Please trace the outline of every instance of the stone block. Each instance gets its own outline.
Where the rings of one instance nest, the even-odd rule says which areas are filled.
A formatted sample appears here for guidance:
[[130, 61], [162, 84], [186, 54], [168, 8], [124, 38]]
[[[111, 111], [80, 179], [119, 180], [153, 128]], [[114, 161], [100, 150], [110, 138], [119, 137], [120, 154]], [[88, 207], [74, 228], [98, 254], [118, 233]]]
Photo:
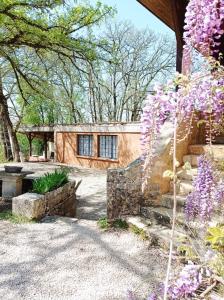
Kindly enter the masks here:
[[50, 215], [57, 215], [74, 217], [76, 214], [76, 188], [77, 190], [76, 182], [70, 182], [61, 187], [44, 195], [32, 193], [26, 193], [17, 197], [13, 197], [12, 204], [13, 213], [24, 216], [30, 219], [40, 219], [47, 214]]
[[44, 195], [42, 195], [34, 193], [26, 193], [12, 199], [12, 212], [17, 215], [21, 215], [30, 219], [41, 219], [45, 214], [46, 207], [46, 203]]

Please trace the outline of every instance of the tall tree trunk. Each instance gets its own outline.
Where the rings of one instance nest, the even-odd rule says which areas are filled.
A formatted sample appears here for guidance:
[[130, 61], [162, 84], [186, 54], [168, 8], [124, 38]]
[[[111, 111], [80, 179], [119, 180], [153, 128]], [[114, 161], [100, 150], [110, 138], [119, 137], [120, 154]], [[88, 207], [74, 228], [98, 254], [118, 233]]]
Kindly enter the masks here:
[[9, 114], [7, 102], [7, 100], [3, 92], [2, 79], [0, 74], [0, 104], [1, 120], [2, 120], [4, 125], [7, 129], [9, 137], [14, 161], [19, 162], [20, 160], [20, 149], [16, 134], [16, 133], [13, 128], [13, 125], [10, 119]]
[[7, 147], [5, 138], [3, 124], [0, 124], [0, 144], [2, 145], [2, 149], [4, 157], [4, 159], [8, 159], [7, 151]]
[[[13, 160], [12, 150], [10, 142], [10, 140], [9, 136], [8, 131], [4, 123], [0, 121], [0, 141], [3, 147], [4, 156], [6, 160], [11, 161], [9, 160]], [[0, 114], [1, 119], [2, 121], [1, 112]]]

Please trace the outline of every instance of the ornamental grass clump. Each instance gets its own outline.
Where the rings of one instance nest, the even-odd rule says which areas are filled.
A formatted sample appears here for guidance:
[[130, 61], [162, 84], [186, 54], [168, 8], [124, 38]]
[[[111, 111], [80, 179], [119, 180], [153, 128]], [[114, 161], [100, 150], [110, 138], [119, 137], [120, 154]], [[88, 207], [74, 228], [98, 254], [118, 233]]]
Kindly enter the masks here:
[[51, 191], [56, 189], [64, 185], [64, 184], [68, 183], [69, 179], [68, 178], [68, 172], [66, 169], [63, 169], [59, 170], [55, 170], [54, 173], [47, 173], [42, 177], [35, 180], [34, 179], [33, 186], [33, 192], [40, 194], [44, 194]]

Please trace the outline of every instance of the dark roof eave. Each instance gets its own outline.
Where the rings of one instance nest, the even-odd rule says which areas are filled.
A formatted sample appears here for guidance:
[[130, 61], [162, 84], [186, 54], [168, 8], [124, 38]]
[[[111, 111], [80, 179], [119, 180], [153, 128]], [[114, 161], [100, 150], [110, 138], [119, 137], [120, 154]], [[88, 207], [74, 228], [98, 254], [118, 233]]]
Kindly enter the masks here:
[[149, 11], [163, 23], [167, 26], [172, 30], [175, 31], [175, 30], [174, 26], [170, 24], [159, 16], [150, 8], [141, 1], [143, 0], [137, 0], [141, 5]]

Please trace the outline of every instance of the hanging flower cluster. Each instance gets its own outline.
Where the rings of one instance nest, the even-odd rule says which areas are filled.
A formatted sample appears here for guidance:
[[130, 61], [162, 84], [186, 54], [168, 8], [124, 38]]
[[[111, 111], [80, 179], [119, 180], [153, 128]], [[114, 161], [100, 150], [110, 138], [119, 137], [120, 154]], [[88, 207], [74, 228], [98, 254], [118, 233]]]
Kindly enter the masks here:
[[[216, 72], [216, 74], [211, 74], [208, 69], [206, 73], [196, 73], [189, 76], [182, 76], [178, 74], [177, 78], [173, 82], [169, 82], [166, 86], [162, 87], [156, 88], [153, 94], [147, 97], [141, 120], [142, 125], [141, 128], [141, 140], [144, 164], [144, 177], [148, 178], [150, 175], [153, 158], [155, 157], [157, 144], [162, 127], [166, 119], [169, 119], [173, 124], [176, 117], [178, 119], [178, 123], [191, 118], [193, 112], [196, 111], [201, 112], [205, 120], [212, 115], [213, 130], [219, 126], [222, 121], [222, 116], [224, 112], [224, 73], [221, 66]], [[176, 91], [177, 84], [180, 88]]]
[[202, 282], [202, 276], [200, 268], [192, 263], [184, 266], [184, 267], [180, 273], [179, 277], [175, 282], [175, 283], [170, 286], [168, 290], [169, 299], [175, 300], [178, 299], [189, 299], [199, 287]]
[[158, 136], [161, 131], [162, 126], [169, 115], [173, 112], [175, 108], [175, 104], [174, 99], [171, 92], [165, 95], [163, 89], [160, 87], [155, 90], [155, 95], [148, 95], [143, 112], [141, 119], [141, 133], [142, 157], [144, 162], [144, 166], [145, 178], [149, 178], [151, 170], [152, 160], [155, 155], [155, 151], [157, 143]]
[[206, 156], [203, 155], [199, 157], [198, 164], [198, 174], [193, 184], [193, 192], [188, 195], [186, 199], [186, 206], [185, 208], [187, 219], [192, 219], [198, 217], [200, 217], [202, 221], [210, 219], [214, 210], [216, 202], [216, 199], [215, 199], [217, 191], [216, 192], [217, 178], [212, 161]]
[[219, 51], [218, 48], [220, 45], [220, 39], [224, 32], [224, 0], [191, 0], [188, 5], [186, 9], [185, 22], [186, 23], [185, 27], [184, 38], [186, 45], [185, 47], [189, 49], [192, 47], [200, 51], [203, 55], [208, 56], [214, 53]]
[[[180, 272], [176, 281], [173, 277], [172, 283], [169, 285], [168, 290], [168, 300], [190, 299], [195, 295], [195, 293], [199, 288], [202, 282], [204, 277], [210, 275], [211, 273], [208, 269], [204, 269], [197, 265], [196, 265], [189, 261], [183, 268]], [[147, 299], [148, 300], [158, 300], [162, 298], [164, 286], [163, 289], [159, 288], [152, 292]]]
[[214, 195], [214, 201], [216, 205], [217, 203], [217, 206], [222, 205], [224, 204], [224, 181], [221, 180], [216, 187], [216, 189]]

